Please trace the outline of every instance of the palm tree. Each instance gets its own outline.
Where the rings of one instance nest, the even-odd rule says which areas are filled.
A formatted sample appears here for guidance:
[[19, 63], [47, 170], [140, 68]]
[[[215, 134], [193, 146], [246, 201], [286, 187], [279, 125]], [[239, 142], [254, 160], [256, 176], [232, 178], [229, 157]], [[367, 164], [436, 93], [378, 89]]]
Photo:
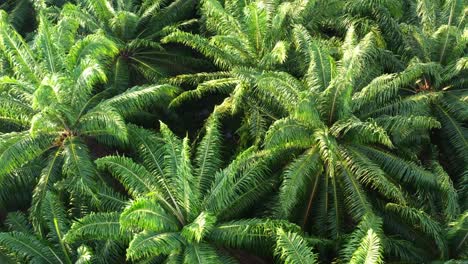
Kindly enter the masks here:
[[67, 21], [59, 21], [57, 25], [52, 25], [41, 13], [38, 34], [30, 45], [8, 24], [6, 15], [3, 11], [0, 15], [0, 47], [14, 73], [13, 75], [0, 77], [0, 128], [4, 133], [0, 134], [0, 175], [4, 178], [9, 174], [15, 174], [23, 167], [40, 161], [40, 175], [33, 192], [33, 212], [39, 207], [47, 190], [51, 188], [68, 189], [73, 194], [86, 194], [96, 202], [97, 198], [93, 192], [98, 182], [88, 146], [92, 139], [108, 145], [123, 145], [128, 143], [127, 129], [124, 118], [128, 115], [141, 110], [147, 105], [156, 102], [161, 108], [168, 104], [177, 91], [175, 87], [167, 85], [158, 85], [135, 87], [117, 96], [109, 97], [108, 89], [103, 88], [107, 79], [103, 63], [117, 52], [116, 47], [101, 34], [89, 35], [76, 42], [76, 28], [65, 27]]
[[222, 170], [221, 149], [222, 138], [219, 129], [219, 114], [215, 111], [206, 124], [206, 132], [196, 151], [193, 166], [192, 163], [188, 138], [179, 139], [162, 122], [159, 135], [134, 126], [131, 133], [138, 149], [138, 163], [127, 157], [119, 156], [108, 156], [95, 160], [99, 169], [108, 171], [122, 184], [133, 199], [120, 215], [120, 220], [97, 214], [84, 218], [73, 224], [72, 228], [66, 236], [67, 241], [79, 241], [93, 239], [107, 239], [109, 235], [119, 235], [120, 230], [132, 232], [132, 237], [127, 250], [127, 259], [134, 261], [166, 260], [176, 263], [230, 263], [234, 261], [222, 248], [239, 248], [255, 250], [255, 252], [270, 251], [273, 246], [276, 228], [299, 231], [296, 226], [285, 221], [256, 218], [238, 219], [260, 197], [272, 188], [271, 180], [268, 176], [267, 159], [250, 148], [238, 156]]
[[[397, 101], [387, 101], [387, 93], [404, 86], [416, 76], [423, 74], [426, 65], [416, 64], [397, 74], [380, 74], [379, 69], [367, 70], [366, 65], [381, 59], [378, 36], [370, 32], [358, 42], [352, 27], [349, 31], [343, 45], [343, 56], [337, 63], [329, 54], [327, 48], [311, 38], [303, 27], [297, 26], [294, 30], [295, 43], [308, 61], [309, 66], [302, 81], [284, 72], [268, 72], [259, 77], [258, 87], [278, 99], [282, 107], [290, 113], [287, 117], [278, 120], [269, 128], [265, 140], [265, 149], [282, 149], [288, 153], [299, 153], [284, 171], [277, 201], [276, 215], [281, 218], [290, 219], [301, 224], [304, 229], [318, 235], [338, 240], [344, 236], [351, 224], [350, 219], [358, 223], [364, 215], [380, 215], [390, 211], [395, 215], [384, 219], [385, 226], [390, 225], [400, 217], [413, 224], [425, 222], [433, 228], [422, 229], [423, 233], [433, 238], [442, 255], [447, 251], [440, 225], [428, 215], [413, 208], [427, 208], [426, 202], [441, 199], [430, 195], [435, 191], [444, 198], [457, 196], [449, 177], [442, 172], [437, 175], [421, 165], [413, 150], [429, 139], [429, 129], [441, 127], [439, 123], [428, 115], [422, 97]], [[458, 215], [459, 211], [457, 198], [447, 200], [450, 210], [445, 212], [451, 217]], [[410, 200], [408, 193], [417, 192], [419, 197]], [[439, 186], [443, 180], [446, 184], [446, 189]], [[385, 206], [389, 202], [394, 202], [396, 206]], [[420, 104], [415, 105], [413, 100], [419, 100]], [[393, 150], [398, 149], [398, 156]], [[438, 207], [440, 213], [443, 207]]]
[[434, 134], [432, 142], [440, 149], [440, 160], [451, 176], [460, 193], [461, 201], [466, 200], [468, 193], [466, 186], [468, 179], [468, 129], [466, 125], [468, 120], [468, 110], [466, 84], [466, 76], [468, 72], [467, 46], [468, 42], [466, 27], [466, 10], [464, 10], [463, 1], [427, 1], [419, 0], [417, 4], [416, 22], [400, 25], [405, 33], [406, 59], [411, 62], [416, 61], [433, 65], [437, 70], [428, 72], [414, 80], [415, 84], [410, 87], [414, 96], [425, 95], [431, 98], [429, 106], [431, 115], [441, 123], [441, 128]]
[[84, 245], [76, 245], [68, 244], [63, 238], [70, 228], [71, 222], [65, 206], [57, 194], [51, 192], [47, 192], [44, 198], [44, 202], [40, 209], [40, 213], [46, 224], [47, 233], [42, 235], [34, 231], [26, 216], [20, 212], [9, 213], [5, 222], [8, 227], [9, 231], [0, 233], [0, 247], [8, 260], [15, 261], [21, 263], [92, 263], [114, 263], [119, 261], [110, 249], [112, 245], [101, 243], [96, 246], [96, 252]]
[[196, 1], [192, 0], [155, 1], [149, 0], [115, 1], [109, 0], [78, 0], [77, 5], [69, 4], [65, 5], [61, 13], [71, 21], [75, 21], [86, 30], [93, 33], [103, 31], [107, 38], [113, 41], [118, 50], [112, 62], [112, 82], [118, 92], [122, 92], [132, 85], [137, 85], [149, 81], [153, 81], [169, 74], [190, 72], [196, 67], [203, 68], [203, 61], [190, 58], [190, 52], [181, 52], [181, 48], [175, 49], [168, 47], [163, 47], [159, 41], [166, 33], [166, 27], [175, 27], [184, 26], [183, 20], [188, 19], [194, 12]]
[[181, 75], [169, 80], [175, 84], [196, 84], [197, 88], [183, 93], [172, 102], [173, 107], [179, 105], [184, 101], [198, 99], [211, 94], [229, 95], [223, 103], [231, 108], [233, 114], [242, 110], [245, 114], [242, 127], [244, 144], [250, 141], [257, 143], [261, 141], [271, 117], [276, 115], [273, 109], [269, 109], [258, 103], [254, 89], [256, 75], [266, 70], [280, 69], [287, 58], [290, 44], [287, 37], [292, 24], [300, 19], [302, 12], [308, 8], [307, 1], [288, 1], [284, 2], [259, 0], [253, 1], [233, 1], [203, 0], [201, 4], [202, 19], [210, 36], [206, 37], [178, 30], [162, 39], [164, 43], [172, 42], [184, 44], [200, 52], [212, 60], [219, 67], [221, 71]]

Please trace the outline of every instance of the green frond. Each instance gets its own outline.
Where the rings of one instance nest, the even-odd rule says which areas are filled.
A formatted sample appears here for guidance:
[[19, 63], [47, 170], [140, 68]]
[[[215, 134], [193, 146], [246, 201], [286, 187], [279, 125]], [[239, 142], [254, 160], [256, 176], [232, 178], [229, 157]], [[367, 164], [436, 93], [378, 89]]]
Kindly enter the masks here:
[[20, 212], [11, 212], [13, 213], [8, 213], [8, 214], [5, 220], [5, 223], [8, 228], [9, 231], [15, 231], [20, 232], [26, 234], [31, 234], [32, 232], [32, 228], [29, 223], [27, 218], [24, 213]]
[[64, 238], [65, 242], [72, 243], [79, 242], [87, 240], [119, 240], [128, 241], [129, 237], [127, 230], [121, 229], [119, 221], [119, 213], [115, 212], [110, 213], [93, 213], [86, 216], [73, 223], [70, 229], [66, 234]]
[[[278, 215], [281, 218], [288, 219], [293, 209], [299, 202], [300, 197], [303, 197], [307, 190], [310, 184], [308, 183], [317, 182], [321, 169], [320, 158], [315, 148], [308, 150], [289, 165], [283, 172], [283, 181], [279, 191], [279, 199], [277, 207]], [[316, 191], [316, 184], [314, 184], [313, 193]]]
[[460, 213], [459, 199], [458, 196], [457, 191], [453, 185], [453, 183], [450, 177], [439, 163], [433, 160], [431, 167], [437, 178], [438, 184], [443, 192], [444, 201], [443, 205], [445, 217], [448, 221], [455, 219]]
[[10, 252], [13, 252], [28, 259], [29, 263], [38, 264], [48, 263], [50, 264], [59, 263], [63, 262], [59, 258], [56, 252], [55, 252], [49, 247], [38, 240], [35, 236], [28, 234], [17, 232], [12, 232], [8, 233], [0, 233], [0, 245]]
[[222, 49], [212, 44], [206, 39], [200, 36], [180, 31], [176, 31], [162, 39], [162, 43], [167, 43], [171, 42], [180, 43], [191, 47], [197, 50], [206, 56], [213, 59], [216, 65], [220, 66], [222, 68], [229, 68], [234, 65], [239, 64], [239, 59], [232, 56], [228, 53]]
[[164, 109], [168, 106], [171, 101], [179, 92], [179, 88], [169, 85], [153, 85], [149, 86], [137, 86], [132, 88], [121, 94], [107, 100], [106, 100], [100, 104], [112, 106], [120, 115], [125, 116], [147, 109], [150, 106], [155, 105], [160, 108]]
[[[172, 145], [168, 151], [171, 156], [166, 156], [170, 166], [176, 166], [175, 174], [170, 174], [175, 187], [177, 203], [184, 211], [186, 221], [190, 221], [195, 218], [200, 210], [200, 200], [199, 193], [196, 187], [196, 180], [193, 175], [192, 172], [190, 149], [187, 136], [182, 140], [182, 144], [179, 157], [174, 156], [179, 146]], [[170, 145], [174, 143], [166, 141]], [[177, 211], [181, 211], [178, 207]], [[180, 215], [177, 216], [181, 219]]]
[[78, 65], [74, 65], [73, 71], [71, 75], [72, 81], [74, 82], [73, 84], [69, 83], [70, 86], [63, 89], [68, 93], [64, 99], [65, 102], [69, 102], [73, 107], [84, 107], [85, 105], [92, 95], [97, 84], [106, 83], [107, 81], [107, 76], [104, 67], [96, 60], [88, 58], [82, 58], [78, 63]]
[[220, 34], [226, 35], [232, 32], [237, 32], [237, 33], [241, 32], [241, 26], [236, 18], [233, 17], [222, 5], [218, 0], [203, 0], [201, 6], [201, 10], [203, 14], [207, 20], [206, 22], [207, 26], [210, 30], [214, 31]]
[[313, 40], [303, 25], [296, 25], [293, 30], [293, 38], [297, 51], [304, 57], [305, 65], [305, 80], [309, 89], [313, 90], [322, 91], [328, 87], [335, 73], [335, 63], [328, 50], [318, 42]]
[[53, 147], [53, 142], [55, 139], [55, 135], [46, 134], [42, 135], [38, 135], [37, 137], [32, 137], [26, 134], [11, 134], [12, 138], [6, 142], [2, 142], [2, 146], [0, 146], [0, 163], [2, 166], [0, 169], [0, 175], [4, 175], [11, 172], [16, 169], [37, 158], [52, 147]]
[[195, 242], [199, 243], [203, 239], [208, 236], [214, 227], [216, 223], [216, 217], [210, 213], [205, 211], [200, 213], [194, 221], [188, 225], [184, 226], [181, 232], [181, 234], [187, 241], [191, 242]]
[[449, 110], [442, 105], [435, 102], [434, 106], [435, 113], [438, 119], [441, 124], [441, 128], [440, 133], [443, 135], [442, 142], [447, 142], [452, 150], [461, 161], [465, 163], [468, 159], [468, 129], [449, 112]]
[[184, 263], [203, 264], [222, 264], [220, 263], [232, 264], [237, 263], [233, 259], [222, 256], [219, 256], [217, 250], [213, 247], [208, 244], [202, 243], [198, 244], [194, 244], [190, 246], [185, 249]]
[[80, 64], [80, 62], [85, 60], [94, 61], [105, 61], [110, 59], [114, 57], [119, 51], [116, 45], [110, 39], [106, 37], [101, 34], [91, 34], [77, 41], [69, 50], [66, 56], [65, 60], [66, 68], [72, 72], [76, 66]]
[[167, 156], [166, 148], [167, 146], [163, 146], [162, 143], [161, 138], [147, 130], [134, 126], [129, 126], [129, 132], [131, 137], [135, 143], [135, 147], [138, 151], [139, 155], [142, 159], [143, 164], [156, 178], [160, 184], [161, 190], [165, 195], [173, 208], [171, 210], [181, 219], [183, 218], [176, 199], [179, 197], [171, 177], [176, 175], [166, 174], [166, 154]]
[[11, 66], [14, 70], [18, 77], [24, 80], [29, 80], [35, 83], [39, 82], [36, 75], [36, 69], [32, 67], [37, 64], [32, 51], [28, 45], [25, 41], [15, 29], [9, 24], [8, 20], [8, 16], [4, 10], [0, 10], [0, 48], [3, 54], [5, 55]]
[[110, 19], [115, 15], [115, 11], [113, 7], [109, 1], [105, 0], [99, 0], [95, 1], [91, 0], [83, 0], [84, 4], [85, 4], [87, 9], [91, 12], [97, 17], [99, 17], [100, 20], [105, 21]]
[[111, 136], [115, 138], [122, 143], [128, 143], [127, 129], [124, 121], [122, 117], [116, 110], [111, 107], [103, 105], [105, 106], [96, 107], [82, 116], [80, 119], [78, 128], [83, 135], [92, 136], [98, 136], [102, 135]]
[[239, 82], [236, 78], [219, 78], [221, 79], [210, 80], [203, 82], [198, 85], [196, 89], [184, 92], [177, 96], [170, 104], [171, 107], [176, 107], [182, 105], [184, 102], [189, 101], [201, 99], [205, 96], [212, 94], [228, 94], [232, 92], [234, 88]]
[[199, 73], [187, 74], [178, 75], [167, 80], [169, 83], [174, 85], [179, 86], [183, 84], [196, 85], [207, 81], [221, 79], [227, 79], [231, 77], [231, 76], [230, 72], [216, 71], [218, 72], [203, 72]]
[[93, 189], [95, 178], [96, 173], [94, 165], [89, 154], [89, 149], [82, 141], [79, 137], [71, 136], [65, 140], [64, 145], [64, 156], [63, 173], [73, 180], [70, 183], [70, 188], [76, 190], [81, 193], [89, 195], [93, 195]]
[[162, 202], [157, 200], [144, 198], [140, 198], [132, 202], [128, 205], [120, 216], [120, 222], [123, 229], [147, 230], [151, 231], [160, 232], [176, 231], [179, 230], [179, 222], [173, 215], [169, 214], [163, 209], [159, 203]]
[[221, 149], [222, 137], [220, 129], [221, 127], [220, 120], [220, 116], [215, 107], [214, 113], [207, 119], [205, 126], [205, 134], [197, 148], [197, 151], [195, 157], [195, 171], [194, 175], [197, 177], [198, 185], [198, 189], [201, 195], [204, 195], [210, 187], [212, 182], [213, 182], [215, 173], [219, 170], [222, 164], [221, 154]]
[[177, 233], [159, 233], [144, 231], [134, 236], [133, 240], [131, 241], [127, 250], [127, 258], [131, 260], [136, 260], [153, 257], [161, 255], [167, 255], [180, 252], [184, 244], [184, 239]]
[[276, 121], [272, 124], [267, 133], [265, 139], [265, 144], [266, 148], [270, 148], [291, 143], [296, 143], [300, 146], [307, 147], [312, 145], [312, 140], [310, 136], [310, 130], [302, 124], [296, 120], [291, 118], [284, 118]]
[[419, 166], [415, 162], [405, 160], [385, 151], [370, 147], [364, 146], [356, 146], [357, 149], [368, 156], [372, 160], [381, 166], [384, 171], [387, 172], [390, 177], [393, 177], [400, 181], [404, 183], [413, 185], [423, 190], [434, 189], [437, 185], [435, 176], [430, 172], [425, 170]]
[[116, 156], [109, 156], [100, 158], [95, 161], [98, 170], [104, 171], [106, 170], [110, 172], [125, 188], [133, 197], [143, 196], [147, 194], [158, 190], [158, 181], [146, 169], [146, 168], [134, 162], [131, 158]]
[[449, 242], [449, 250], [452, 255], [457, 255], [459, 254], [461, 258], [466, 257], [466, 253], [468, 248], [468, 241], [466, 236], [468, 229], [468, 212], [465, 212], [461, 214], [460, 213], [459, 217], [452, 222], [449, 223], [447, 233], [447, 238]]
[[355, 142], [367, 144], [371, 143], [378, 144], [392, 148], [393, 146], [392, 142], [384, 128], [381, 127], [377, 124], [371, 119], [369, 119], [365, 122], [360, 121], [358, 118], [352, 117], [352, 118], [341, 120], [333, 124], [330, 128], [330, 133], [336, 137], [339, 138], [349, 139]]
[[274, 245], [278, 228], [282, 228], [285, 232], [301, 232], [299, 227], [284, 220], [261, 219], [257, 219], [253, 219], [232, 221], [217, 225], [212, 231], [209, 236], [210, 240], [220, 245], [236, 248], [259, 250], [270, 250]]
[[75, 264], [91, 264], [91, 260], [93, 259], [94, 255], [90, 248], [84, 245], [81, 245], [77, 250], [77, 256]]
[[366, 214], [359, 223], [355, 230], [351, 234], [348, 238], [344, 247], [342, 248], [340, 253], [342, 261], [346, 263], [353, 261], [353, 263], [375, 263], [370, 261], [366, 262], [367, 258], [382, 262], [382, 256], [383, 248], [380, 247], [380, 240], [383, 235], [382, 228], [382, 219], [372, 214]]
[[50, 232], [49, 236], [53, 241], [62, 246], [63, 251], [67, 254], [62, 242], [63, 237], [68, 230], [70, 224], [67, 218], [67, 213], [65, 208], [57, 195], [51, 192], [47, 192], [42, 203], [41, 210], [41, 214]]
[[366, 236], [362, 240], [359, 247], [353, 254], [351, 258], [350, 263], [355, 264], [360, 264], [375, 263], [377, 264], [384, 263], [382, 255], [383, 249], [380, 243], [380, 239], [374, 232], [372, 229], [369, 229]]
[[408, 222], [415, 225], [419, 226], [422, 232], [423, 232], [432, 238], [437, 246], [441, 257], [447, 256], [447, 251], [448, 251], [446, 242], [443, 236], [442, 229], [438, 222], [434, 220], [426, 213], [424, 211], [413, 208], [392, 203], [388, 203], [385, 207], [387, 210], [398, 215]]
[[355, 175], [352, 170], [353, 169], [348, 162], [344, 161], [341, 162], [343, 166], [341, 169], [342, 177], [342, 188], [344, 195], [344, 201], [350, 215], [358, 222], [364, 215], [373, 213], [373, 209], [368, 198], [368, 196], [364, 191], [362, 187], [357, 180]]
[[39, 17], [39, 25], [38, 32], [36, 38], [36, 42], [39, 47], [39, 52], [41, 56], [45, 61], [45, 65], [48, 71], [52, 73], [56, 73], [63, 69], [63, 56], [61, 51], [58, 45], [57, 40], [53, 38], [57, 35], [55, 29], [52, 25], [48, 20], [43, 12], [40, 12]]
[[277, 256], [281, 259], [283, 263], [288, 264], [295, 264], [308, 263], [312, 264], [317, 263], [317, 257], [307, 243], [301, 236], [296, 233], [290, 232], [286, 232], [280, 228], [277, 231], [277, 236], [275, 252]]
[[[182, 140], [175, 135], [168, 127], [168, 126], [160, 121], [160, 132], [162, 139], [164, 143], [162, 146], [165, 152], [164, 159], [164, 168], [165, 175], [169, 178], [178, 177], [179, 171], [179, 164], [181, 161], [182, 154], [183, 144]], [[177, 179], [172, 179], [173, 182]], [[177, 195], [182, 195], [181, 193]]]
[[440, 123], [437, 119], [427, 116], [418, 116], [414, 115], [404, 116], [400, 115], [394, 116], [381, 115], [381, 116], [373, 119], [379, 126], [383, 127], [388, 133], [394, 137], [399, 137], [401, 138], [413, 131], [429, 131], [436, 128], [440, 128]]
[[358, 150], [352, 147], [348, 146], [342, 152], [342, 154], [346, 160], [348, 165], [353, 173], [362, 184], [376, 190], [386, 196], [386, 197], [391, 199], [402, 204], [406, 204], [406, 199], [404, 195], [403, 191], [399, 184], [391, 179], [381, 168], [364, 154]]
[[360, 111], [365, 111], [374, 110], [371, 108], [379, 107], [379, 105], [387, 103], [396, 98], [400, 89], [405, 88], [415, 83], [419, 78], [425, 74], [432, 76], [437, 76], [441, 69], [440, 65], [436, 63], [414, 63], [404, 70], [404, 71], [397, 74], [392, 74], [382, 75], [374, 79], [360, 91], [353, 95], [353, 109]]
[[209, 195], [205, 197], [204, 202], [205, 208], [216, 215], [220, 218], [238, 214], [251, 205], [264, 193], [271, 190], [273, 186], [268, 174], [268, 163], [267, 158], [258, 157], [256, 152], [251, 148], [238, 155], [236, 159], [227, 167], [223, 170], [217, 172], [213, 183], [209, 191]]
[[256, 82], [257, 87], [269, 96], [275, 96], [279, 102], [286, 109], [290, 112], [293, 112], [294, 107], [290, 105], [290, 102], [296, 102], [300, 100], [300, 93], [306, 89], [301, 82], [289, 74], [284, 72], [268, 72], [261, 74]]

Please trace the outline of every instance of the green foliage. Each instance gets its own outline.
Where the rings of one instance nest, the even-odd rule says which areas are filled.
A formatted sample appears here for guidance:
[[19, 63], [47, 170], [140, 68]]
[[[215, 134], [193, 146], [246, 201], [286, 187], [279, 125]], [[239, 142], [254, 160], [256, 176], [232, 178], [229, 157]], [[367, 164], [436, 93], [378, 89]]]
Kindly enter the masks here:
[[0, 263], [187, 263], [460, 263], [468, 258], [468, 155], [467, 32], [466, 3], [461, 0], [283, 0], [68, 0], [6, 1], [0, 3]]

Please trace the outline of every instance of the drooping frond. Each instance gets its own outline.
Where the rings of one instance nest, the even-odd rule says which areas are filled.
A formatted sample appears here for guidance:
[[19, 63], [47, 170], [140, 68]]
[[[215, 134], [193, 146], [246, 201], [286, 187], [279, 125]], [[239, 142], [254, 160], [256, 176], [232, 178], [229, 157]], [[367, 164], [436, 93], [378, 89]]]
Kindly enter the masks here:
[[35, 137], [30, 136], [25, 134], [13, 134], [11, 138], [6, 142], [2, 142], [2, 146], [0, 148], [0, 163], [2, 164], [2, 168], [0, 170], [0, 175], [4, 175], [14, 170], [37, 158], [50, 148], [53, 147], [53, 143], [55, 139], [55, 135], [46, 134]]
[[162, 254], [167, 255], [178, 252], [184, 243], [184, 239], [177, 233], [161, 233], [145, 231], [136, 235], [132, 241], [131, 241], [127, 250], [127, 258], [134, 260], [142, 259], [147, 258], [154, 257]]
[[0, 245], [8, 250], [8, 251], [16, 253], [27, 258], [31, 263], [38, 264], [49, 263], [47, 264], [61, 263], [61, 260], [53, 249], [44, 244], [31, 234], [27, 234], [19, 232], [12, 232], [8, 233], [0, 233]]
[[445, 240], [443, 237], [442, 230], [438, 222], [434, 220], [426, 213], [424, 211], [413, 208], [392, 203], [386, 204], [386, 209], [391, 212], [397, 214], [410, 223], [418, 225], [422, 232], [433, 238], [439, 250], [441, 257], [447, 256], [447, 245]]
[[98, 159], [95, 162], [99, 170], [107, 170], [118, 180], [119, 180], [133, 197], [143, 196], [154, 191], [158, 191], [158, 183], [156, 179], [142, 166], [136, 163], [131, 159], [126, 157], [112, 156], [109, 156]]
[[262, 249], [266, 250], [270, 250], [274, 244], [278, 228], [282, 228], [284, 231], [299, 232], [299, 227], [284, 220], [258, 219], [250, 219], [248, 220], [241, 220], [233, 221], [217, 225], [212, 231], [209, 236], [209, 239], [217, 243], [227, 246], [235, 248], [257, 249], [258, 250]]
[[313, 253], [312, 248], [309, 247], [306, 242], [301, 236], [296, 233], [286, 232], [280, 228], [277, 231], [277, 236], [275, 252], [278, 257], [286, 264], [297, 264], [308, 263], [312, 264], [317, 263], [317, 256]]
[[150, 86], [137, 86], [121, 94], [107, 100], [101, 104], [112, 106], [120, 115], [125, 116], [132, 114], [147, 108], [149, 106], [156, 103], [157, 106], [163, 109], [168, 106], [171, 100], [179, 93], [179, 89], [173, 86], [169, 85], [154, 85]]
[[36, 63], [33, 53], [30, 48], [24, 40], [8, 22], [8, 16], [4, 10], [0, 10], [0, 47], [3, 54], [7, 56], [8, 60], [15, 72], [20, 78], [25, 80], [29, 80], [33, 82], [37, 82], [36, 71], [33, 67]]
[[220, 114], [215, 110], [213, 114], [208, 119], [205, 126], [205, 134], [197, 148], [195, 159], [195, 174], [197, 178], [199, 191], [202, 196], [208, 190], [214, 178], [215, 173], [219, 170], [222, 163], [221, 154], [221, 143], [222, 139], [220, 131]]
[[316, 191], [319, 174], [321, 167], [319, 156], [316, 149], [310, 149], [288, 166], [283, 175], [283, 182], [280, 189], [277, 209], [279, 217], [287, 219], [296, 205], [299, 203], [299, 198], [303, 196], [311, 184], [313, 185], [311, 192], [313, 197]]
[[128, 240], [129, 236], [128, 231], [121, 228], [119, 221], [119, 213], [115, 212], [110, 213], [96, 213], [90, 214], [81, 219], [76, 222], [74, 222], [70, 229], [64, 237], [65, 241], [70, 243], [75, 242], [79, 242], [83, 240], [100, 240], [117, 239]]

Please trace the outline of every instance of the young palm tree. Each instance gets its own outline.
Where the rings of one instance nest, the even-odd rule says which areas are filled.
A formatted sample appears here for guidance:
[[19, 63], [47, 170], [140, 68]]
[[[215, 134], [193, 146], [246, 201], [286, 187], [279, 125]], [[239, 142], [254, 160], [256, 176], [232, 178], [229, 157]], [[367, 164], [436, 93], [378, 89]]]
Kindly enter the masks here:
[[234, 261], [219, 247], [253, 249], [257, 252], [269, 251], [273, 245], [276, 228], [299, 231], [296, 226], [285, 221], [253, 218], [233, 220], [240, 216], [264, 194], [272, 188], [271, 180], [268, 176], [267, 159], [263, 156], [250, 149], [240, 154], [226, 167], [222, 170], [221, 149], [221, 138], [219, 127], [218, 114], [216, 110], [207, 123], [205, 135], [196, 150], [193, 166], [187, 137], [180, 141], [162, 122], [159, 136], [134, 126], [131, 133], [138, 148], [138, 164], [129, 158], [120, 156], [109, 156], [96, 160], [99, 169], [110, 171], [112, 175], [120, 181], [133, 199], [120, 215], [119, 224], [116, 218], [110, 218], [99, 214], [84, 218], [73, 225], [66, 237], [67, 241], [77, 241], [104, 238], [109, 235], [119, 235], [120, 230], [128, 231], [133, 234], [127, 250], [127, 259], [134, 261], [164, 260], [173, 263], [230, 263]]
[[201, 12], [206, 29], [211, 35], [207, 38], [197, 35], [177, 30], [163, 39], [163, 42], [172, 42], [181, 43], [191, 47], [213, 60], [220, 70], [216, 72], [207, 72], [177, 76], [171, 80], [172, 83], [181, 84], [185, 83], [198, 85], [196, 89], [183, 93], [173, 101], [172, 105], [176, 106], [189, 99], [198, 99], [210, 94], [218, 94], [229, 95], [223, 104], [232, 106], [232, 112], [243, 111], [246, 115], [243, 121], [243, 130], [246, 134], [244, 142], [252, 140], [256, 143], [259, 143], [264, 134], [267, 127], [267, 120], [271, 120], [271, 116], [275, 116], [274, 109], [266, 108], [256, 100], [256, 96], [254, 92], [255, 76], [265, 70], [271, 70], [280, 69], [287, 57], [290, 44], [287, 37], [292, 24], [300, 19], [301, 12], [308, 8], [308, 1], [299, 0], [282, 2], [265, 0], [247, 1], [233, 1], [203, 0], [201, 4]]
[[81, 27], [94, 33], [102, 30], [108, 39], [112, 40], [118, 51], [113, 59], [112, 76], [112, 83], [118, 91], [122, 92], [132, 85], [144, 83], [144, 80], [151, 81], [169, 74], [188, 72], [195, 67], [203, 67], [201, 62], [191, 58], [189, 53], [184, 54], [180, 48], [176, 50], [161, 45], [160, 40], [165, 34], [165, 28], [174, 26], [183, 25], [182, 21], [189, 18], [194, 12], [196, 1], [192, 0], [155, 1], [151, 0], [114, 1], [109, 0], [79, 0], [76, 5], [68, 4], [62, 9], [62, 14], [70, 20], [78, 22]]
[[[378, 68], [373, 71], [367, 69], [366, 64], [377, 61], [380, 52], [377, 43], [377, 36], [371, 32], [358, 42], [352, 28], [348, 32], [343, 47], [343, 58], [337, 62], [328, 54], [327, 48], [312, 40], [303, 27], [297, 26], [294, 31], [295, 41], [308, 60], [309, 67], [303, 80], [299, 80], [284, 72], [269, 72], [259, 77], [258, 87], [277, 98], [283, 108], [289, 111], [289, 116], [278, 120], [270, 127], [265, 139], [265, 148], [270, 149], [283, 149], [288, 152], [300, 150], [301, 155], [296, 157], [285, 169], [277, 203], [277, 215], [300, 223], [305, 230], [310, 230], [321, 236], [336, 239], [343, 237], [350, 225], [349, 219], [359, 222], [365, 214], [374, 215], [392, 211], [394, 218], [384, 219], [386, 225], [400, 217], [411, 223], [426, 222], [435, 228], [427, 228], [422, 231], [432, 237], [441, 254], [445, 254], [447, 250], [440, 225], [423, 212], [421, 216], [412, 206], [424, 209], [426, 200], [441, 199], [430, 196], [435, 191], [444, 197], [457, 197], [448, 175], [441, 173], [437, 175], [421, 166], [418, 157], [411, 154], [420, 144], [428, 141], [430, 129], [440, 127], [439, 122], [428, 116], [422, 97], [419, 106], [410, 101], [387, 102], [386, 92], [376, 93], [376, 90], [385, 91], [403, 87], [416, 76], [421, 76], [424, 65], [415, 65], [397, 74], [380, 75]], [[448, 215], [455, 216], [459, 213], [457, 198], [447, 200], [451, 205]], [[409, 200], [408, 192], [417, 192], [419, 197]], [[439, 188], [439, 181], [445, 181], [447, 188]], [[386, 208], [385, 204], [392, 201], [397, 205]], [[415, 213], [410, 218], [408, 212]], [[395, 147], [399, 152], [396, 156]]]
[[437, 70], [432, 72], [427, 72], [415, 80], [415, 84], [410, 88], [414, 96], [425, 95], [431, 98], [429, 106], [431, 113], [441, 124], [441, 128], [437, 130], [432, 139], [433, 144], [437, 145], [441, 152], [440, 157], [441, 162], [450, 174], [461, 194], [461, 201], [466, 200], [468, 193], [467, 185], [468, 181], [468, 129], [467, 125], [468, 119], [468, 103], [467, 99], [468, 94], [466, 89], [468, 69], [467, 49], [468, 39], [466, 16], [466, 9], [462, 1], [427, 1], [419, 0], [417, 4], [417, 21], [413, 23], [403, 24], [402, 28], [406, 34], [405, 41], [407, 51], [407, 57], [410, 62], [415, 61], [434, 65]]
[[72, 192], [90, 195], [97, 202], [93, 190], [98, 182], [87, 144], [93, 139], [109, 145], [124, 144], [128, 142], [127, 130], [124, 118], [128, 115], [141, 110], [150, 103], [158, 102], [158, 106], [166, 106], [178, 90], [170, 85], [158, 85], [135, 87], [122, 94], [109, 98], [108, 91], [102, 87], [107, 80], [103, 63], [117, 52], [116, 47], [102, 35], [90, 35], [76, 42], [76, 28], [69, 28], [66, 21], [61, 21], [56, 25], [52, 25], [41, 13], [38, 34], [30, 45], [8, 24], [6, 15], [3, 11], [0, 15], [0, 47], [15, 74], [0, 78], [0, 128], [4, 133], [0, 134], [0, 175], [2, 179], [9, 174], [18, 172], [22, 167], [34, 162], [41, 162], [40, 175], [33, 193], [33, 209], [38, 208], [47, 190], [54, 187], [65, 188]]

